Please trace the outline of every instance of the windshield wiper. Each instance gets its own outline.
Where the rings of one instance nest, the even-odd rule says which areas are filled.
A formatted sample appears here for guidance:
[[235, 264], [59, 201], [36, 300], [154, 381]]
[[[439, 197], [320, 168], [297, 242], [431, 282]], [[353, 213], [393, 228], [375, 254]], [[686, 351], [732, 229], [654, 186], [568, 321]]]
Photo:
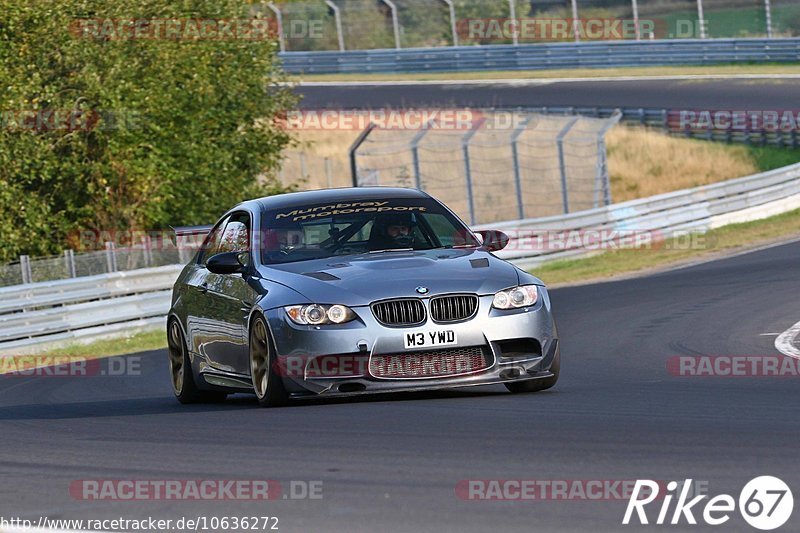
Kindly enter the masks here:
[[393, 248], [395, 249], [386, 249], [371, 251], [368, 252], [368, 254], [374, 254], [390, 252], [401, 252], [414, 251], [414, 249], [412, 248], [403, 248], [401, 249], [397, 248]]

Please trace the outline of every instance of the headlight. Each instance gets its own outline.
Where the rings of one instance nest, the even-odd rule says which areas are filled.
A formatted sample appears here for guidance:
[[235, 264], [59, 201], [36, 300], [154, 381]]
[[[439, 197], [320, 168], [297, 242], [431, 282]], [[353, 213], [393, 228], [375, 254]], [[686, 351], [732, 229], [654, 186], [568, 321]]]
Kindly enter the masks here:
[[527, 307], [534, 305], [538, 298], [538, 292], [536, 286], [532, 285], [527, 285], [501, 291], [495, 294], [492, 306], [498, 309], [511, 309]]
[[341, 305], [328, 305], [311, 304], [307, 305], [290, 306], [285, 308], [287, 314], [296, 324], [303, 325], [313, 325], [342, 324], [351, 321], [356, 318], [355, 313], [348, 307]]

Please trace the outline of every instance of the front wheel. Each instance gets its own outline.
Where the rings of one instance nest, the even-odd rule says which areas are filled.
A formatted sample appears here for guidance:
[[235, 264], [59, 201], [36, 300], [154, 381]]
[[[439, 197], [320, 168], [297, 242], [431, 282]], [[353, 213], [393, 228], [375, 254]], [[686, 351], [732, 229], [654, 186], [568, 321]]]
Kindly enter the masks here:
[[558, 382], [560, 371], [560, 351], [557, 352], [554, 360], [549, 370], [554, 375], [550, 377], [510, 383], [505, 384], [506, 388], [513, 393], [529, 393], [542, 391], [553, 387]]
[[201, 391], [195, 384], [184, 336], [177, 320], [173, 319], [169, 322], [167, 334], [170, 375], [173, 391], [177, 400], [183, 404], [187, 404], [209, 402], [213, 403], [223, 401], [227, 395], [221, 392], [209, 391]]
[[275, 358], [276, 356], [264, 318], [259, 316], [253, 322], [250, 335], [250, 343], [249, 347], [251, 376], [254, 390], [259, 404], [263, 407], [273, 407], [287, 404], [287, 396], [281, 378], [276, 372]]

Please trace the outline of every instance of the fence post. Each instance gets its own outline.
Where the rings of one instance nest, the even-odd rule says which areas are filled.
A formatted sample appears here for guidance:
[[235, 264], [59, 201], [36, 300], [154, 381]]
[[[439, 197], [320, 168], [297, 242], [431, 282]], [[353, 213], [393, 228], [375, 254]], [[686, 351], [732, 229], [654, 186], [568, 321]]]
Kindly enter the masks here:
[[308, 175], [305, 152], [300, 152], [299, 155], [301, 175], [301, 179], [305, 180], [309, 177]]
[[75, 259], [73, 250], [68, 249], [64, 251], [64, 256], [66, 271], [69, 278], [77, 278]]
[[267, 6], [276, 16], [278, 36], [279, 44], [281, 52], [286, 52], [286, 47], [284, 37], [283, 21], [282, 14], [281, 10], [272, 2], [267, 2]]
[[637, 41], [641, 41], [641, 31], [639, 14], [638, 5], [638, 0], [632, 0], [632, 7], [633, 17], [635, 28], [635, 37]]
[[20, 259], [20, 264], [22, 280], [22, 284], [27, 284], [32, 283], [32, 275], [30, 261], [30, 257], [27, 255], [22, 255], [18, 258]]
[[153, 267], [152, 241], [151, 236], [147, 235], [143, 238], [145, 265], [147, 267]]
[[419, 144], [428, 132], [434, 123], [434, 119], [430, 119], [423, 127], [421, 131], [417, 133], [411, 141], [411, 145], [415, 187], [420, 190], [423, 190], [421, 175], [421, 169], [418, 148]]
[[469, 149], [470, 142], [484, 124], [486, 119], [482, 117], [462, 139], [462, 145], [465, 167], [465, 173], [467, 196], [468, 208], [470, 220], [470, 225], [476, 225], [476, 221], [474, 201], [474, 195], [472, 179], [472, 173]]
[[622, 117], [622, 111], [617, 108], [603, 127], [598, 131], [597, 146], [598, 151], [597, 156], [598, 160], [596, 174], [595, 187], [594, 208], [599, 207], [599, 202], [600, 190], [602, 187], [603, 205], [607, 206], [611, 204], [610, 176], [608, 172], [607, 149], [605, 141], [605, 136], [612, 127], [619, 123]]
[[581, 42], [580, 35], [581, 23], [578, 17], [578, 11], [577, 0], [572, 0], [572, 5], [573, 27], [575, 42], [580, 43]]
[[562, 199], [564, 212], [565, 214], [569, 213], [569, 203], [567, 183], [566, 166], [564, 154], [563, 143], [565, 137], [580, 117], [576, 116], [576, 117], [571, 118], [558, 135], [556, 139], [558, 152], [559, 165], [562, 189]]
[[454, 48], [459, 46], [459, 39], [457, 29], [457, 24], [456, 19], [455, 8], [453, 0], [442, 0], [448, 7], [450, 16], [451, 32], [452, 32], [453, 44]]
[[331, 0], [325, 0], [326, 5], [327, 5], [332, 9], [334, 13], [334, 17], [337, 30], [338, 42], [340, 51], [346, 51], [344, 40], [343, 29], [340, 8]]
[[515, 4], [516, 0], [508, 0], [510, 12], [510, 16], [513, 26], [512, 35], [512, 39], [513, 45], [518, 46], [519, 44], [519, 25], [517, 20], [516, 11], [516, 6]]
[[517, 199], [518, 215], [519, 219], [525, 219], [525, 214], [523, 198], [521, 172], [518, 149], [518, 142], [520, 137], [526, 130], [529, 124], [534, 117], [533, 115], [528, 115], [513, 132], [511, 140], [512, 158], [514, 169], [514, 176]]
[[772, 15], [771, 6], [771, 0], [764, 0], [765, 6], [765, 13], [767, 36], [771, 40], [773, 37]]
[[325, 170], [327, 182], [327, 186], [329, 189], [333, 187], [332, 164], [330, 158], [326, 157], [324, 158], [325, 166]]
[[705, 23], [704, 11], [703, 4], [703, 0], [697, 0], [698, 20], [699, 27], [700, 31], [700, 38], [703, 39], [707, 38]]
[[178, 252], [178, 259], [180, 264], [186, 264], [189, 262], [190, 258], [188, 253], [187, 246], [185, 239], [181, 239], [176, 236], [176, 245]]
[[107, 272], [111, 273], [117, 271], [117, 260], [115, 250], [115, 246], [113, 242], [106, 242], [105, 245], [106, 260], [107, 266]]
[[359, 187], [357, 160], [357, 151], [376, 127], [375, 123], [370, 123], [366, 129], [362, 132], [351, 146], [349, 150], [351, 167], [351, 175], [353, 187]]
[[391, 12], [394, 35], [395, 43], [395, 49], [402, 49], [401, 42], [399, 24], [398, 16], [397, 11], [397, 7], [392, 0], [380, 0], [390, 8]]

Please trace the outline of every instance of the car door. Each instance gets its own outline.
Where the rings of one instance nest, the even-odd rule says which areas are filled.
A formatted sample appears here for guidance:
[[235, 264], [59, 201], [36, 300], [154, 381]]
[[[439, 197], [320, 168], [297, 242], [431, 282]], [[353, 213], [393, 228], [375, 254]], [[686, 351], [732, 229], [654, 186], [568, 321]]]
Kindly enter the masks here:
[[[204, 343], [202, 352], [213, 367], [225, 371], [245, 375], [249, 374], [248, 343], [248, 333], [247, 328], [250, 311], [258, 295], [248, 282], [248, 274], [216, 274], [206, 270], [203, 298], [205, 304], [203, 313], [206, 318], [208, 335]], [[231, 214], [225, 225], [215, 253], [242, 252], [249, 253], [252, 221], [250, 215], [244, 211]]]
[[217, 253], [221, 241], [222, 235], [229, 218], [225, 216], [214, 226], [205, 239], [195, 262], [185, 279], [185, 288], [183, 296], [186, 303], [186, 322], [187, 336], [190, 349], [193, 353], [205, 355], [210, 342], [216, 335], [213, 314], [209, 308], [210, 300], [208, 296], [208, 282], [211, 274], [206, 267], [207, 260]]

